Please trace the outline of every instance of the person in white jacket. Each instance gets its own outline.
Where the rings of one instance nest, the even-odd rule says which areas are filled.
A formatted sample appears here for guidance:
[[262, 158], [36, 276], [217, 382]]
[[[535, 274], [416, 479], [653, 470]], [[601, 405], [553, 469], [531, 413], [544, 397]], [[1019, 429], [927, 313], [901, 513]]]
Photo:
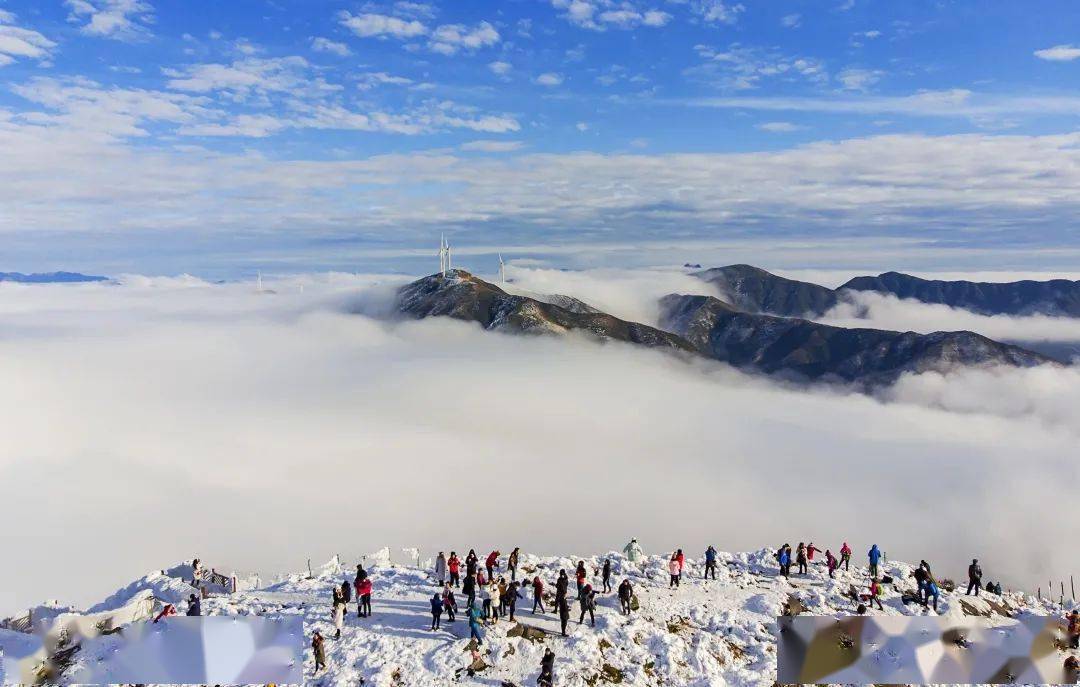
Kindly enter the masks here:
[[635, 563], [639, 561], [643, 554], [643, 550], [637, 540], [634, 538], [624, 547], [623, 551], [628, 561]]
[[443, 552], [440, 551], [437, 557], [434, 570], [435, 576], [441, 588], [444, 584], [448, 574], [447, 560]]

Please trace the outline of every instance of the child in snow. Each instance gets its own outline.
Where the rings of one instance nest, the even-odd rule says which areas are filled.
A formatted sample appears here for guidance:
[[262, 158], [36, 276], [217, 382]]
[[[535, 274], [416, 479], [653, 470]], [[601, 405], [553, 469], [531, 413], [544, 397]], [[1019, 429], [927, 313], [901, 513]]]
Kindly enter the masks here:
[[454, 593], [450, 583], [446, 583], [443, 592], [443, 607], [447, 615], [448, 622], [454, 622], [456, 619], [456, 613], [457, 607]]
[[432, 619], [431, 631], [439, 630], [441, 617], [444, 606], [443, 597], [436, 592], [430, 600]]

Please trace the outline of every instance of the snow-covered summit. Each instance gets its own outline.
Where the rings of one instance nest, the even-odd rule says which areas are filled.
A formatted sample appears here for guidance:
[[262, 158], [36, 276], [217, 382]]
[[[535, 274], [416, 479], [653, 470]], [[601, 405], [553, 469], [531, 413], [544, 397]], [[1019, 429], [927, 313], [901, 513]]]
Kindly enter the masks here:
[[[354, 580], [356, 562], [333, 560], [313, 571], [291, 575], [258, 589], [213, 595], [201, 603], [204, 615], [303, 616], [307, 638], [318, 629], [326, 639], [327, 669], [316, 672], [311, 650], [305, 649], [305, 677], [311, 685], [375, 685], [391, 687], [461, 684], [526, 686], [535, 684], [546, 648], [555, 651], [556, 686], [635, 685], [722, 685], [772, 686], [776, 673], [776, 617], [788, 611], [837, 616], [854, 614], [856, 603], [848, 595], [852, 588], [863, 592], [868, 579], [865, 564], [829, 577], [823, 561], [813, 561], [808, 574], [781, 578], [770, 550], [746, 553], [718, 553], [716, 580], [703, 580], [703, 559], [688, 558], [680, 586], [670, 588], [669, 556], [646, 556], [634, 563], [618, 553], [588, 557], [545, 557], [521, 555], [517, 579], [544, 581], [547, 613], [532, 613], [532, 584], [523, 585], [514, 623], [505, 618], [484, 628], [484, 642], [472, 653], [463, 591], [455, 589], [460, 612], [453, 623], [443, 617], [441, 629], [431, 632], [430, 598], [440, 589], [429, 566], [391, 564], [387, 550], [366, 558], [366, 571], [373, 583], [372, 616], [358, 618], [355, 599], [349, 605], [340, 639], [334, 639], [332, 588]], [[953, 617], [977, 615], [993, 618], [1029, 613], [1044, 615], [1062, 613], [1061, 607], [1016, 593], [967, 597], [959, 592], [943, 592], [937, 614]], [[871, 615], [935, 614], [935, 610], [903, 602], [902, 593], [915, 590], [912, 565], [888, 560], [880, 570], [895, 581], [884, 588], [883, 610], [869, 609]], [[185, 598], [182, 580], [157, 572], [128, 585], [95, 610], [124, 603], [125, 597], [151, 590], [169, 604]], [[596, 627], [578, 623], [580, 608], [575, 598], [574, 570], [579, 559], [585, 561], [589, 582], [597, 592]], [[601, 570], [605, 557], [611, 560], [613, 588], [628, 578], [634, 587], [637, 609], [623, 616], [616, 593], [602, 593]], [[551, 604], [559, 570], [570, 575], [571, 620], [565, 638]], [[75, 662], [96, 661], [107, 657], [115, 638], [103, 637], [85, 643]], [[496, 576], [510, 578], [503, 555]], [[480, 552], [481, 568], [487, 552]]]

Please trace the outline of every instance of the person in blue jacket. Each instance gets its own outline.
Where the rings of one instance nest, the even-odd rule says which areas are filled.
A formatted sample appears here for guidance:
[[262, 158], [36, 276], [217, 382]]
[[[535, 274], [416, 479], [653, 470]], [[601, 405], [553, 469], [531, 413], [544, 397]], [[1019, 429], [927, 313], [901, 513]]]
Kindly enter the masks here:
[[786, 543], [780, 550], [777, 557], [780, 567], [780, 571], [783, 576], [789, 577], [791, 558], [790, 548]]
[[432, 622], [431, 631], [439, 630], [440, 626], [441, 617], [443, 609], [443, 601], [442, 597], [439, 593], [435, 593], [430, 601], [432, 618]]
[[877, 577], [878, 573], [878, 568], [881, 557], [881, 553], [877, 545], [875, 543], [868, 552], [869, 566], [869, 573], [871, 577]]
[[710, 572], [714, 581], [716, 578], [716, 564], [717, 552], [715, 548], [710, 545], [705, 552], [705, 566], [704, 575], [705, 579], [709, 579]]
[[482, 645], [483, 641], [483, 633], [480, 625], [484, 617], [483, 613], [478, 606], [474, 602], [469, 609], [469, 619], [470, 637], [476, 640], [478, 646]]
[[940, 591], [935, 579], [931, 575], [926, 584], [926, 598], [928, 603], [931, 596], [933, 599], [933, 606], [935, 611], [937, 611]]

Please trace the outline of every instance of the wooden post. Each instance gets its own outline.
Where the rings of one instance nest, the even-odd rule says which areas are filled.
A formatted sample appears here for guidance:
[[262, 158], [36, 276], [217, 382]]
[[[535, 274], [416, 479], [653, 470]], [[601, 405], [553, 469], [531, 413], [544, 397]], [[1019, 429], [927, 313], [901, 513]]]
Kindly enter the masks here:
[[309, 572], [309, 579], [313, 579], [313, 577], [314, 577], [312, 572], [310, 559], [311, 558], [307, 559], [307, 564]]
[[1070, 582], [1072, 599], [1075, 603], [1076, 597], [1074, 577], [1070, 574]]
[[1037, 591], [1037, 596], [1039, 600], [1042, 600], [1041, 591], [1041, 587], [1039, 587]]

